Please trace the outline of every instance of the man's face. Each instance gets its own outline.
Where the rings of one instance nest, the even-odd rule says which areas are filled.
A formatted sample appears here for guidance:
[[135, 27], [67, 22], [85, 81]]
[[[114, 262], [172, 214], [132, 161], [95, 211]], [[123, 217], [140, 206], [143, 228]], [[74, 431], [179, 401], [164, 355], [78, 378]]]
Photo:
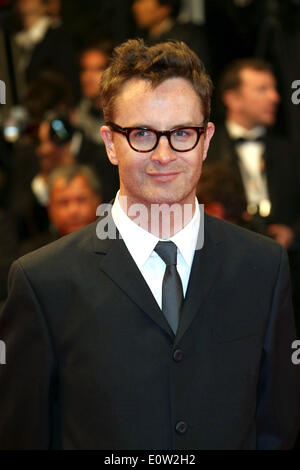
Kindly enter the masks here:
[[109, 59], [106, 55], [99, 51], [95, 50], [91, 50], [84, 53], [81, 58], [80, 63], [80, 79], [82, 91], [83, 95], [88, 98], [93, 99], [99, 96], [99, 90], [100, 82], [103, 72], [107, 65]]
[[160, 5], [159, 0], [135, 0], [132, 7], [133, 14], [137, 23], [138, 27], [145, 29], [149, 29], [163, 20], [170, 15], [170, 7], [164, 5]]
[[276, 89], [276, 84], [274, 76], [270, 72], [264, 71], [260, 71], [244, 68], [240, 73], [242, 83], [239, 89], [235, 92], [236, 98], [236, 105], [239, 111], [248, 123], [249, 128], [261, 125], [271, 126], [275, 121], [277, 108], [280, 98]]
[[[110, 161], [119, 166], [120, 186], [120, 194], [127, 196], [129, 204], [140, 203], [149, 207], [151, 203], [168, 203], [193, 204], [195, 196], [197, 183], [201, 174], [202, 162], [206, 157], [209, 142], [214, 130], [213, 124], [209, 122], [206, 134], [201, 136], [197, 145], [193, 150], [186, 152], [179, 152], [172, 150], [165, 136], [161, 137], [157, 147], [153, 151], [146, 153], [141, 153], [133, 150], [129, 145], [125, 136], [111, 131], [108, 127], [103, 126], [101, 131]], [[166, 80], [153, 90], [147, 80], [137, 79], [132, 79], [125, 84], [115, 104], [114, 122], [123, 127], [146, 127], [158, 130], [169, 130], [179, 126], [203, 126], [203, 115], [200, 99], [189, 82], [182, 78], [172, 78]]]
[[50, 201], [48, 209], [50, 219], [56, 227], [61, 235], [65, 235], [81, 228], [92, 222], [96, 219], [96, 211], [97, 207], [100, 203], [100, 199], [93, 191], [83, 175], [77, 175], [70, 182], [66, 182], [64, 178], [61, 177], [56, 179], [52, 187], [50, 197]]

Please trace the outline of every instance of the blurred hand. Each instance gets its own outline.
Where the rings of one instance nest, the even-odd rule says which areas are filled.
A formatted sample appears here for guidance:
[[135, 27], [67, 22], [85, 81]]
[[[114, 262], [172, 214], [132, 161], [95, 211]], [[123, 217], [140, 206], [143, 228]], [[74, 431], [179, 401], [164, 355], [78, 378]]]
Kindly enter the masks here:
[[272, 224], [267, 227], [267, 233], [279, 243], [284, 247], [287, 249], [291, 246], [292, 242], [293, 242], [294, 236], [293, 230], [289, 227], [285, 225], [281, 224]]

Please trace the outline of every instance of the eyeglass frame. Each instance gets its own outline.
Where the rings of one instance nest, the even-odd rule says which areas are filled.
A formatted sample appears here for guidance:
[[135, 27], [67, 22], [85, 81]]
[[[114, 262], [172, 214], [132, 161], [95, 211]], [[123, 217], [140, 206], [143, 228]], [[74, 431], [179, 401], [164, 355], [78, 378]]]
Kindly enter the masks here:
[[[166, 136], [169, 144], [172, 149], [177, 152], [187, 152], [192, 150], [196, 147], [199, 142], [201, 135], [205, 134], [206, 128], [206, 120], [204, 126], [180, 126], [170, 130], [160, 131], [151, 128], [138, 126], [136, 127], [122, 127], [111, 121], [104, 123], [114, 131], [121, 134], [125, 136], [127, 140], [130, 147], [135, 151], [141, 153], [147, 153], [153, 151], [157, 147], [161, 137]], [[197, 138], [195, 144], [191, 148], [183, 150], [179, 150], [173, 147], [171, 140], [171, 134], [176, 131], [181, 129], [195, 129], [197, 132]], [[156, 136], [156, 143], [151, 149], [147, 150], [139, 150], [133, 147], [130, 141], [129, 136], [132, 130], [147, 130], [153, 132]]]

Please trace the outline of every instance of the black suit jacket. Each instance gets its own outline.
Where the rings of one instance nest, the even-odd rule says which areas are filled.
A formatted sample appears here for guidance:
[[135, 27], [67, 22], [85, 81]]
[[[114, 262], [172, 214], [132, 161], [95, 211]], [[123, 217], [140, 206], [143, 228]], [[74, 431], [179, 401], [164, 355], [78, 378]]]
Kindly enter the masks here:
[[75, 102], [79, 101], [81, 93], [80, 92], [79, 73], [76, 61], [75, 51], [72, 42], [70, 38], [62, 26], [55, 27], [49, 27], [44, 37], [34, 48], [26, 72], [26, 79], [29, 82], [36, 78], [43, 70], [51, 70], [59, 73], [65, 76], [65, 78], [69, 80], [72, 88], [72, 95]]
[[[296, 176], [293, 166], [292, 150], [286, 140], [267, 132], [263, 158], [265, 162], [265, 169], [270, 201], [272, 206], [270, 216], [265, 219], [266, 224], [275, 223], [280, 223], [296, 227], [298, 232], [299, 207], [297, 194], [299, 189], [296, 186]], [[216, 125], [216, 130], [210, 145], [208, 153], [207, 162], [223, 161], [230, 163], [240, 182], [241, 191], [246, 199], [245, 191], [239, 167], [239, 158], [235, 148], [234, 142], [229, 135], [225, 125]]]
[[84, 228], [18, 260], [12, 267], [9, 280], [9, 298], [0, 318], [0, 338], [6, 342], [6, 365], [0, 365], [0, 448], [131, 449], [276, 449], [292, 447], [300, 421], [300, 397], [299, 368], [291, 363], [292, 342], [295, 338], [292, 316], [287, 260], [284, 250], [274, 241], [206, 215], [204, 247], [195, 252], [190, 278], [178, 331], [175, 337], [141, 274], [122, 240], [100, 240], [96, 235], [97, 222]]

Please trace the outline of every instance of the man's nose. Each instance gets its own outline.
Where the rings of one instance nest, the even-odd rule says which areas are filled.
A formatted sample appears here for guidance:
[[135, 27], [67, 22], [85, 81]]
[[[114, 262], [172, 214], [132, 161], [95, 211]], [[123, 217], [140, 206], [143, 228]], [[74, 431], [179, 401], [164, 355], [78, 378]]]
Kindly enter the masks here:
[[157, 146], [154, 150], [152, 154], [151, 160], [157, 162], [161, 164], [166, 164], [173, 160], [176, 160], [177, 158], [176, 152], [173, 150], [169, 144], [168, 139], [166, 136], [161, 136]]
[[69, 220], [78, 220], [79, 217], [80, 219], [80, 205], [75, 201], [70, 201], [68, 205], [66, 213], [67, 213], [66, 218], [67, 216]]

